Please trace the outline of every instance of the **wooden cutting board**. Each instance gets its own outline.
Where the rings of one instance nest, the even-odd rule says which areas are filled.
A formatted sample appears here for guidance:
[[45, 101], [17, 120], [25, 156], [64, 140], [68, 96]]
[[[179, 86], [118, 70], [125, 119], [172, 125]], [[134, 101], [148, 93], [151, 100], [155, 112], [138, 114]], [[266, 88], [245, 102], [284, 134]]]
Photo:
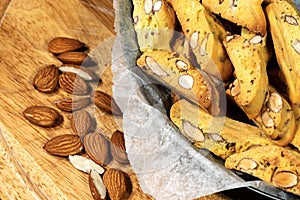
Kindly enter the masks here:
[[[97, 48], [105, 46], [109, 55], [114, 35], [114, 14], [112, 1], [102, 0], [42, 0], [38, 1], [24, 0], [0, 0], [0, 17], [1, 21], [0, 32], [0, 109], [1, 113], [0, 124], [0, 200], [11, 199], [92, 199], [88, 184], [88, 175], [75, 169], [66, 158], [61, 158], [49, 155], [42, 148], [46, 141], [57, 135], [71, 133], [70, 122], [71, 114], [62, 112], [65, 121], [59, 126], [54, 128], [41, 128], [29, 123], [22, 115], [23, 110], [30, 106], [43, 105], [55, 108], [54, 102], [70, 96], [60, 90], [53, 94], [43, 94], [34, 89], [32, 82], [33, 77], [38, 70], [44, 66], [51, 64], [58, 65], [62, 64], [47, 50], [47, 42], [51, 39], [58, 36], [65, 36], [78, 39], [88, 45], [97, 55]], [[122, 119], [112, 117], [90, 106], [89, 111], [93, 112], [97, 123], [97, 128], [109, 137], [117, 129], [122, 130]], [[113, 161], [110, 166], [122, 169], [128, 173], [132, 182], [133, 190], [129, 199], [151, 199], [148, 195], [144, 194], [140, 188], [135, 174], [129, 165], [123, 166]], [[108, 56], [97, 67], [102, 69], [101, 77], [103, 82], [97, 88], [111, 94], [112, 75]], [[218, 199], [224, 198], [218, 195]]]

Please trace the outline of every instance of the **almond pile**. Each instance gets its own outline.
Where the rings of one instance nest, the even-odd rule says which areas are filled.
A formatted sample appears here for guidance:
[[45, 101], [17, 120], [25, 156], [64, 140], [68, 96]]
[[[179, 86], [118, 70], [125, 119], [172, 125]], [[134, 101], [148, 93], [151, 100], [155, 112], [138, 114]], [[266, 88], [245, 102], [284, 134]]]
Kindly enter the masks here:
[[49, 94], [54, 94], [60, 92], [66, 94], [66, 98], [60, 100], [54, 103], [57, 109], [42, 105], [31, 106], [23, 111], [23, 117], [34, 125], [46, 128], [57, 126], [63, 122], [63, 116], [58, 110], [62, 112], [66, 115], [71, 115], [70, 127], [74, 133], [55, 136], [46, 142], [43, 147], [46, 152], [52, 155], [62, 157], [67, 157], [72, 165], [79, 170], [89, 174], [88, 180], [91, 192], [94, 199], [105, 199], [120, 200], [129, 197], [132, 188], [130, 178], [125, 172], [109, 167], [110, 162], [114, 160], [121, 165], [125, 165], [129, 164], [125, 147], [124, 133], [119, 130], [115, 131], [110, 139], [101, 132], [96, 130], [96, 121], [86, 109], [94, 103], [99, 110], [109, 115], [122, 116], [122, 112], [115, 102], [112, 96], [101, 91], [96, 91], [92, 94], [92, 88], [102, 82], [95, 72], [88, 67], [96, 65], [86, 52], [88, 49], [84, 43], [75, 39], [63, 37], [58, 37], [51, 40], [48, 44], [48, 50], [58, 59], [63, 63], [61, 66], [48, 65], [40, 69], [35, 75], [33, 79], [33, 85], [35, 89], [42, 93]]

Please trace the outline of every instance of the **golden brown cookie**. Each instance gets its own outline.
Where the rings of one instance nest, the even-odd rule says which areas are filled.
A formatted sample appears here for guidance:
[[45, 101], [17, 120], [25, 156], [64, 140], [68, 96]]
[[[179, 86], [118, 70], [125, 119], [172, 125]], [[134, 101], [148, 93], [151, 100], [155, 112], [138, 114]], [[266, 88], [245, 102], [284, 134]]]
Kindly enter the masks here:
[[251, 31], [262, 34], [262, 35], [266, 34], [266, 21], [262, 6], [261, 5], [264, 0], [251, 0], [253, 1], [245, 0], [226, 0], [228, 1], [220, 0], [202, 0], [202, 4], [210, 11], [218, 15], [223, 18], [235, 23], [240, 26], [245, 27]]
[[266, 70], [267, 64], [263, 55], [262, 50], [261, 44], [264, 38], [259, 35], [253, 35], [252, 37], [247, 34], [248, 38], [242, 36], [236, 35], [228, 36], [224, 43], [225, 48], [234, 67], [234, 74], [236, 79], [231, 86], [230, 93], [233, 98], [238, 105], [242, 108], [249, 118], [249, 119], [253, 119], [258, 116], [262, 108], [265, 101], [265, 97], [268, 91], [268, 78]]
[[299, 71], [300, 62], [300, 15], [298, 10], [293, 2], [289, 1], [281, 0], [272, 0], [265, 8], [267, 18], [269, 22], [270, 26], [270, 31], [272, 36], [277, 60], [287, 85], [288, 95], [295, 113], [295, 116], [298, 121], [300, 120], [300, 70]]
[[264, 133], [259, 128], [225, 117], [214, 117], [196, 105], [184, 100], [180, 100], [173, 104], [170, 111], [170, 117], [173, 123], [178, 127], [182, 134], [190, 140], [196, 148], [207, 148], [216, 155], [224, 159], [233, 154], [238, 152], [242, 152], [254, 147], [264, 145], [273, 144], [272, 140], [264, 136]]
[[300, 157], [299, 153], [285, 148], [273, 145], [265, 145], [252, 148], [244, 152], [234, 154], [228, 157], [225, 162], [225, 167], [231, 169], [235, 169], [252, 175], [262, 180], [275, 186], [286, 190], [295, 194], [300, 195]]
[[169, 88], [173, 91], [193, 101], [201, 106], [206, 109], [210, 109], [218, 103], [216, 99], [214, 99], [213, 89], [208, 77], [203, 73], [199, 70], [195, 69], [186, 58], [176, 53], [172, 53], [167, 51], [155, 51], [151, 52], [147, 52], [143, 53], [141, 57], [137, 61], [137, 65], [149, 75], [161, 83]]
[[232, 74], [232, 66], [230, 61], [223, 46], [222, 41], [226, 36], [226, 32], [224, 28], [218, 20], [202, 6], [200, 2], [196, 0], [191, 0], [187, 1], [183, 0], [170, 0], [171, 5], [174, 9], [181, 26], [184, 33], [190, 41], [190, 46], [194, 54], [201, 69], [206, 72], [220, 79], [227, 80]]
[[133, 10], [133, 15], [132, 15], [134, 23], [134, 28], [137, 34], [137, 38], [140, 49], [141, 52], [156, 50], [158, 49], [163, 50], [170, 50], [170, 42], [173, 36], [176, 22], [174, 10], [172, 8], [166, 0], [133, 0], [134, 9]]

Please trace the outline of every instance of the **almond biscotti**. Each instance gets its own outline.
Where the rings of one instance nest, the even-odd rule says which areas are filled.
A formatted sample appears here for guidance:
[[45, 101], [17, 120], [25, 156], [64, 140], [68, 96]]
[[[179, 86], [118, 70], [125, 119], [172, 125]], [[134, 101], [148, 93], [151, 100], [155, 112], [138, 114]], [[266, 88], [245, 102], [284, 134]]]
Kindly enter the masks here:
[[143, 53], [137, 61], [137, 65], [145, 72], [150, 76], [169, 88], [201, 106], [202, 107], [211, 111], [212, 112], [218, 112], [218, 101], [217, 92], [214, 92], [213, 85], [210, 81], [209, 77], [207, 76], [199, 70], [195, 69], [190, 63], [187, 59], [177, 53], [174, 53], [166, 51], [153, 51]]
[[256, 146], [273, 144], [273, 141], [263, 135], [265, 134], [258, 128], [241, 122], [239, 122], [226, 117], [214, 117], [203, 110], [196, 105], [184, 100], [180, 100], [172, 105], [170, 112], [170, 118], [172, 121], [179, 129], [184, 136], [192, 142], [195, 147], [200, 148], [206, 148], [221, 158], [225, 159], [232, 154], [245, 151]]
[[234, 154], [228, 157], [225, 162], [225, 167], [231, 169], [235, 169], [252, 175], [266, 182], [290, 192], [295, 194], [300, 195], [300, 157], [299, 153], [285, 148], [273, 145], [266, 145], [264, 146], [259, 146], [250, 149], [244, 152]]
[[174, 9], [181, 26], [184, 33], [189, 39], [191, 48], [201, 69], [202, 70], [220, 79], [227, 80], [232, 74], [232, 67], [231, 63], [223, 46], [222, 41], [226, 36], [226, 32], [224, 28], [216, 18], [203, 7], [199, 1], [195, 0], [191, 0], [187, 1], [183, 0], [169, 0], [171, 4]]
[[251, 31], [262, 34], [262, 35], [266, 34], [266, 19], [263, 10], [262, 6], [263, 0], [251, 0], [253, 1], [245, 0], [226, 0], [228, 1], [220, 0], [201, 0], [202, 4], [210, 11], [218, 15], [223, 18], [235, 23], [240, 26], [245, 27]]
[[249, 118], [250, 119], [254, 119], [260, 113], [264, 103], [266, 96], [268, 92], [268, 78], [266, 68], [267, 64], [260, 49], [261, 43], [263, 39], [260, 35], [256, 35], [248, 39], [242, 36], [237, 35], [228, 36], [224, 44], [225, 48], [234, 67], [234, 74], [236, 78], [231, 87], [230, 92], [235, 101], [244, 111]]
[[133, 14], [134, 28], [137, 34], [137, 39], [141, 52], [150, 51], [159, 49], [164, 50], [170, 50], [170, 42], [173, 36], [176, 23], [176, 19], [174, 11], [166, 0], [133, 0], [133, 7], [134, 5]]
[[270, 30], [272, 37], [277, 60], [287, 85], [288, 93], [291, 104], [295, 113], [295, 116], [298, 122], [300, 119], [300, 65], [300, 16], [299, 12], [292, 1], [280, 0], [272, 0], [265, 8], [267, 18], [269, 22], [270, 26]]

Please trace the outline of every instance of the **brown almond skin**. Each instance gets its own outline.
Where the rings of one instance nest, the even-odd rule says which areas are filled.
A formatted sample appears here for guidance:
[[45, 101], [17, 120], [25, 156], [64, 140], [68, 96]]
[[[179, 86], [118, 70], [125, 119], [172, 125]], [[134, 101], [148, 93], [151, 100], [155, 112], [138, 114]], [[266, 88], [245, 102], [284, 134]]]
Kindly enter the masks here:
[[95, 104], [100, 110], [109, 114], [112, 114], [118, 116], [122, 116], [122, 112], [118, 106], [113, 98], [109, 95], [101, 91], [96, 91], [94, 94], [94, 102]]
[[106, 170], [103, 176], [103, 182], [107, 189], [108, 195], [109, 196], [111, 200], [122, 200], [127, 199], [131, 192], [132, 187], [131, 184], [130, 180], [127, 175], [123, 172], [122, 171], [110, 168]]
[[63, 157], [80, 153], [82, 151], [83, 147], [83, 145], [79, 136], [78, 135], [70, 134], [63, 134], [65, 135], [61, 135], [54, 137], [47, 142], [43, 147], [48, 153], [52, 155], [59, 156]]
[[48, 42], [48, 48], [49, 52], [53, 53], [54, 54], [59, 54], [70, 51], [74, 51], [79, 49], [85, 46], [85, 44], [80, 41], [76, 39], [64, 37], [58, 37], [54, 38]]
[[79, 110], [81, 111], [77, 111], [72, 114], [71, 123], [71, 127], [74, 132], [78, 134], [77, 135], [81, 136], [81, 137], [87, 134], [90, 128], [91, 128], [92, 120], [90, 115], [89, 112], [88, 112], [84, 110]]
[[95, 162], [100, 165], [104, 166], [108, 165], [111, 160], [111, 156], [109, 146], [110, 148], [109, 143], [108, 141], [102, 133], [98, 133], [97, 132], [93, 133], [90, 133], [84, 136], [83, 141], [85, 150], [89, 157]]
[[78, 76], [74, 73], [70, 72], [63, 72], [59, 77], [59, 85], [61, 88], [62, 89], [68, 93], [76, 95], [84, 95], [88, 94], [90, 90], [89, 87], [85, 81], [85, 80]]
[[50, 107], [44, 106], [31, 106], [33, 107], [29, 107], [23, 111], [23, 116], [30, 122], [35, 125], [43, 127], [52, 127], [58, 125], [63, 121], [62, 117], [57, 110], [54, 109]]
[[56, 107], [65, 112], [71, 112], [75, 111], [80, 110], [88, 106], [91, 102], [89, 97], [84, 97], [80, 98], [67, 98], [62, 100], [58, 102], [56, 102]]
[[86, 60], [90, 60], [89, 56], [85, 52], [81, 52], [69, 51], [71, 52], [66, 52], [62, 53], [55, 57], [63, 63], [68, 63], [73, 64], [80, 65]]
[[111, 150], [111, 153], [114, 159], [120, 163], [125, 164], [129, 164], [129, 161], [127, 156], [125, 144], [124, 133], [118, 130], [112, 134], [110, 146]]
[[51, 93], [55, 91], [56, 91], [58, 82], [59, 74], [59, 69], [54, 65], [49, 65], [51, 66], [47, 66], [38, 71], [34, 77], [33, 82], [33, 84], [34, 88], [41, 92], [46, 93]]

